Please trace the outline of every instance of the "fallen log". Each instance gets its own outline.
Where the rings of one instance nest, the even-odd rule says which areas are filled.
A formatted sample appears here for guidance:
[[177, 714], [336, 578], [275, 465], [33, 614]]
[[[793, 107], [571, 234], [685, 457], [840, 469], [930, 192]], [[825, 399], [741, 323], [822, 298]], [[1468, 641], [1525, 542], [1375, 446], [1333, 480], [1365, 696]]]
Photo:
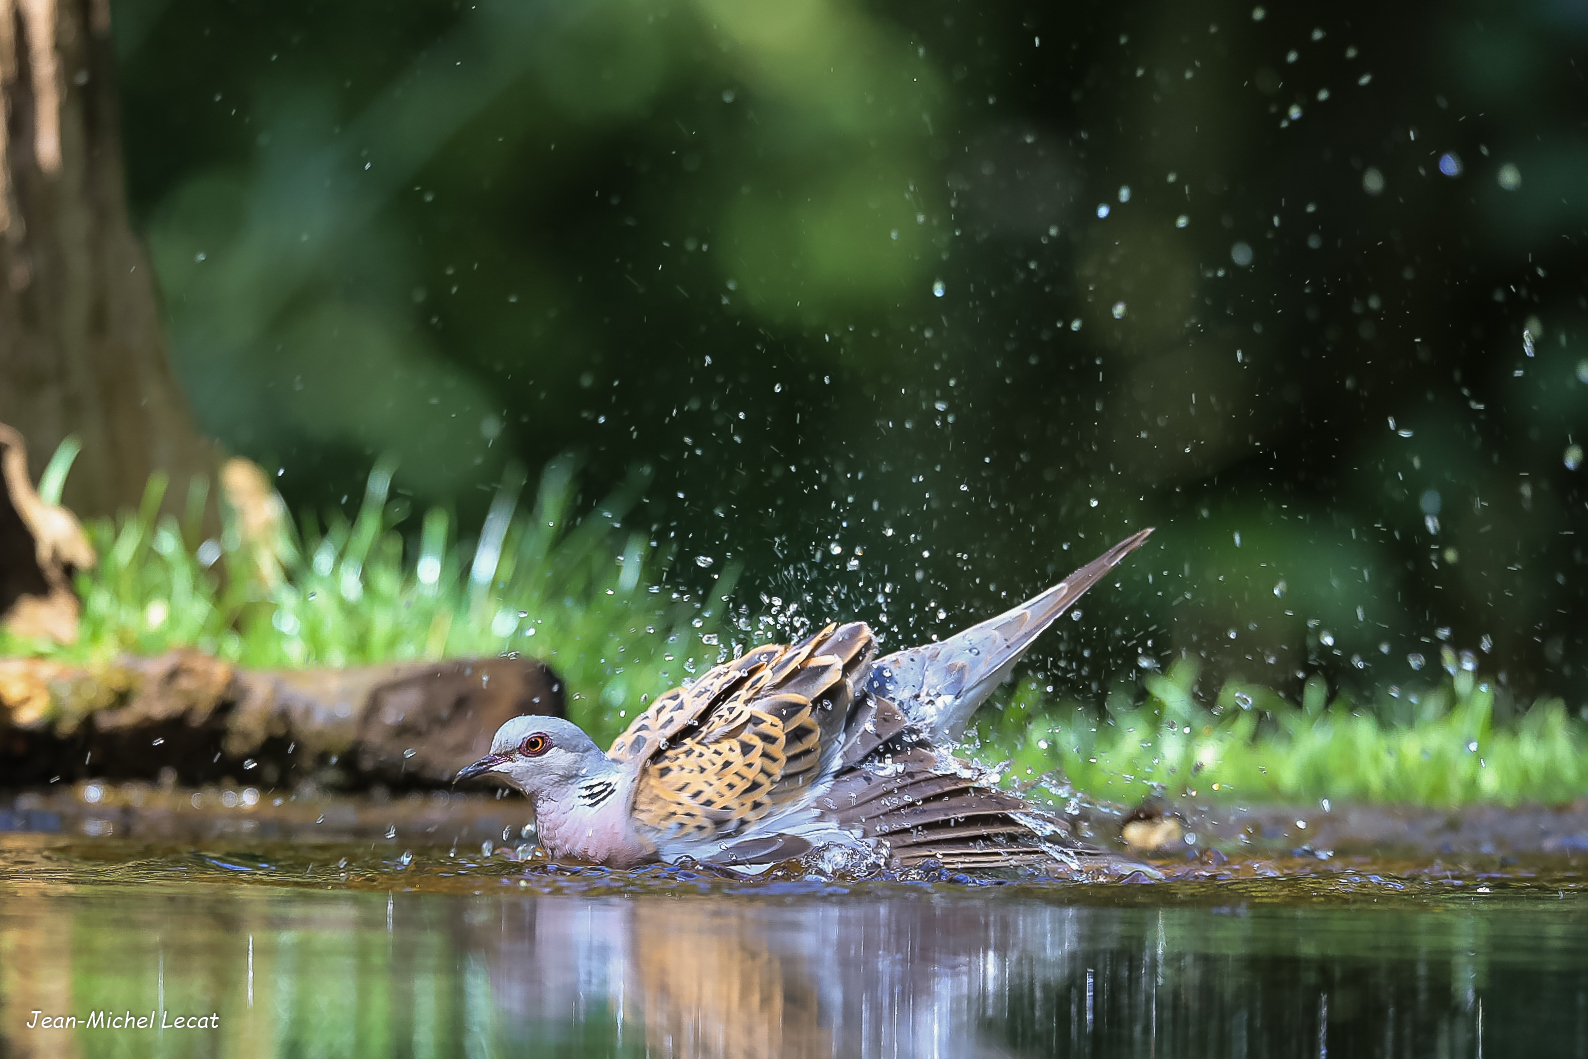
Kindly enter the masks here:
[[0, 659], [0, 786], [43, 784], [93, 778], [191, 784], [232, 780], [270, 787], [310, 783], [329, 788], [445, 786], [459, 768], [488, 751], [491, 735], [506, 719], [520, 714], [565, 715], [563, 683], [540, 661], [514, 657], [394, 664], [339, 670], [251, 671], [194, 651], [176, 651], [154, 658], [125, 658], [97, 668], [37, 659]]

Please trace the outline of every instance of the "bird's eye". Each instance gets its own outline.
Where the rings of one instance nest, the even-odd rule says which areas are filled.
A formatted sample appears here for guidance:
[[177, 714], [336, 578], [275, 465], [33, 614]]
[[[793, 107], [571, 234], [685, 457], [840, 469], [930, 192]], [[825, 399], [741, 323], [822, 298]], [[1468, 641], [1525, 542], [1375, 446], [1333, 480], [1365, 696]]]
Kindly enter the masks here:
[[521, 755], [526, 756], [538, 756], [543, 754], [551, 748], [552, 744], [550, 740], [546, 735], [537, 733], [526, 738], [518, 748]]

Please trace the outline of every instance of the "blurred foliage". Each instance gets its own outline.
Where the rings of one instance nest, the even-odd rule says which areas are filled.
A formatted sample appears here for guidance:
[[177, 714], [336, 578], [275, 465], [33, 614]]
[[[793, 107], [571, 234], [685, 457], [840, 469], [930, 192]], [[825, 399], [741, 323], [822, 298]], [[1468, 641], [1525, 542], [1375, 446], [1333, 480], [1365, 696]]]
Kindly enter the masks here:
[[940, 635], [1035, 591], [1141, 524], [1161, 530], [1038, 662], [1062, 693], [1098, 699], [1122, 668], [1200, 657], [1212, 688], [1247, 680], [1297, 696], [1319, 674], [1370, 712], [1444, 644], [1473, 652], [1511, 698], [1586, 697], [1582, 437], [1588, 429], [1585, 264], [1583, 7], [1546, 1], [1301, 7], [1245, 3], [1009, 5], [881, 0], [614, 0], [361, 5], [114, 0], [132, 201], [158, 267], [177, 364], [210, 433], [267, 466], [293, 506], [355, 505], [372, 458], [401, 456], [394, 496], [482, 518], [506, 466], [581, 451], [593, 496], [618, 487], [638, 465], [654, 476], [641, 527], [663, 547], [717, 564], [674, 571], [680, 580], [742, 562], [753, 594], [797, 602], [813, 616], [863, 617], [902, 643]]
[[1200, 666], [1190, 657], [1177, 661], [1166, 674], [1146, 677], [1144, 701], [1124, 684], [1113, 689], [1105, 715], [1079, 702], [1056, 707], [1037, 684], [1025, 683], [1000, 713], [984, 712], [977, 733], [979, 758], [996, 765], [1010, 785], [1046, 785], [1050, 797], [1070, 789], [1131, 805], [1154, 793], [1203, 801], [1293, 803], [1325, 799], [1454, 807], [1477, 802], [1557, 804], [1588, 795], [1588, 726], [1569, 716], [1560, 699], [1541, 699], [1513, 725], [1495, 725], [1496, 690], [1447, 649], [1445, 681], [1415, 689], [1394, 688], [1378, 703], [1357, 703], [1344, 694], [1332, 698], [1321, 676], [1308, 681], [1299, 707], [1265, 687], [1228, 681], [1219, 690], [1210, 709], [1199, 705], [1194, 694]]
[[190, 646], [249, 667], [350, 666], [407, 660], [520, 652], [545, 660], [569, 685], [569, 716], [603, 742], [615, 736], [652, 697], [724, 658], [718, 631], [736, 573], [730, 569], [714, 582], [716, 601], [664, 586], [671, 556], [644, 532], [624, 526], [642, 483], [635, 481], [583, 515], [573, 508], [573, 466], [561, 460], [548, 466], [531, 509], [517, 505], [523, 474], [510, 468], [477, 537], [459, 539], [447, 509], [431, 508], [406, 556], [402, 528], [411, 505], [388, 499], [392, 466], [376, 465], [355, 520], [334, 514], [323, 528], [311, 513], [283, 549], [283, 577], [274, 585], [261, 578], [254, 549], [230, 523], [221, 539], [188, 546], [177, 518], [158, 516], [164, 482], [151, 482], [141, 511], [87, 526], [102, 562], [78, 580], [84, 607], [79, 643], [65, 647], [23, 641], [0, 630], [0, 655], [37, 654], [73, 661], [105, 660], [125, 652], [147, 655]]

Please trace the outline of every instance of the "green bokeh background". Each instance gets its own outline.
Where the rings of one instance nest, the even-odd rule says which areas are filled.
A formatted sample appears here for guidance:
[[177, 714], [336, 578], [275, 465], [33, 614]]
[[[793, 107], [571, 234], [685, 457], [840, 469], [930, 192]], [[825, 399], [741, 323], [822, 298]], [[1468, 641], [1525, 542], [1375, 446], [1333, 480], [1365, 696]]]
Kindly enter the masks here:
[[271, 469], [292, 508], [357, 507], [376, 457], [398, 459], [394, 490], [477, 526], [505, 469], [575, 452], [592, 502], [642, 467], [651, 473], [639, 518], [684, 559], [671, 577], [686, 583], [742, 563], [741, 598], [764, 611], [773, 595], [815, 616], [864, 617], [896, 643], [943, 633], [1034, 592], [1139, 525], [1159, 526], [1152, 544], [1044, 648], [1038, 666], [1065, 694], [1095, 695], [1123, 674], [1196, 654], [1205, 669], [1298, 694], [1307, 674], [1366, 689], [1429, 678], [1450, 646], [1496, 679], [1502, 703], [1549, 692], [1584, 701], [1583, 442], [1588, 411], [1584, 237], [1588, 237], [1588, 6], [1579, 1], [1381, 5], [856, 3], [851, 0], [480, 0], [475, 4], [117, 0], [113, 7], [134, 218], [153, 250], [177, 365], [206, 431]]

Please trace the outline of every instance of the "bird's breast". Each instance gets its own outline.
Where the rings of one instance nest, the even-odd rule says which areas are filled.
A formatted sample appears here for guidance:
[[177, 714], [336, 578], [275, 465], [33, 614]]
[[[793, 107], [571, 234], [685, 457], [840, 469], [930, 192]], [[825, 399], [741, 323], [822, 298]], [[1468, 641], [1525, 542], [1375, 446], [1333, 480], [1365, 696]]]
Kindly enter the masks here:
[[655, 859], [656, 847], [635, 831], [622, 798], [608, 798], [593, 806], [560, 802], [536, 806], [537, 824], [541, 845], [553, 859], [575, 858], [618, 868], [632, 867]]

